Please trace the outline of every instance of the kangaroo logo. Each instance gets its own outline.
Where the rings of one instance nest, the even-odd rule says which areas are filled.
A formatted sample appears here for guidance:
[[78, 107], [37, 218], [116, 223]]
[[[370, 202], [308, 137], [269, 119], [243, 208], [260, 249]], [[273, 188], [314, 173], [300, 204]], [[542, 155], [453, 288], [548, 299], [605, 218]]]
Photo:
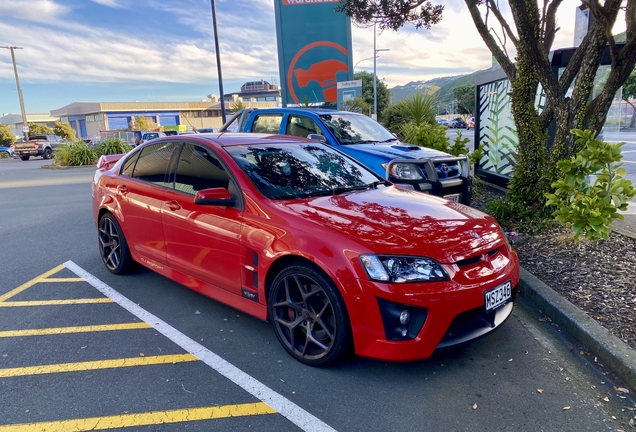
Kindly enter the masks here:
[[329, 41], [318, 41], [307, 45], [297, 52], [290, 64], [287, 75], [287, 83], [290, 95], [296, 104], [301, 103], [295, 91], [294, 78], [297, 84], [298, 89], [306, 88], [311, 82], [316, 82], [322, 91], [325, 102], [335, 102], [337, 99], [337, 74], [341, 72], [347, 73], [349, 69], [348, 65], [344, 62], [331, 58], [325, 59], [314, 63], [305, 69], [296, 66], [297, 63], [305, 53], [316, 48], [323, 47], [334, 48], [348, 58], [348, 51], [340, 45]]

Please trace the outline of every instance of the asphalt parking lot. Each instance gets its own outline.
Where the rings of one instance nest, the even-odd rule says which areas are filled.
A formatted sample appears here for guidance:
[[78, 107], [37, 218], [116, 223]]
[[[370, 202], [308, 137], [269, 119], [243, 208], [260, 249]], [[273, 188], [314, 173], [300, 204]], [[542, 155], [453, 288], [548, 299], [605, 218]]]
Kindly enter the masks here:
[[430, 430], [466, 431], [470, 430], [577, 431], [622, 430], [636, 408], [630, 396], [620, 399], [610, 376], [580, 355], [576, 343], [560, 337], [558, 329], [517, 307], [510, 320], [495, 334], [460, 349], [439, 353], [427, 361], [399, 364], [352, 358], [330, 369], [312, 369], [291, 359], [279, 345], [269, 325], [195, 293], [146, 269], [122, 278], [109, 273], [99, 259], [90, 203], [92, 169], [44, 170], [39, 167], [50, 161], [0, 160], [0, 348], [0, 431], [129, 429], [134, 430], [339, 430], [343, 431]]

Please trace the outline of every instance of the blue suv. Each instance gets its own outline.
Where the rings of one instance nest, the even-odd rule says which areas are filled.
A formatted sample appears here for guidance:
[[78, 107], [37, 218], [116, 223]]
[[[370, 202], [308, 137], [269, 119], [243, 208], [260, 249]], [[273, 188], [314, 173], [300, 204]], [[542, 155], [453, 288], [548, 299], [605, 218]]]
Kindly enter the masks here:
[[350, 156], [390, 182], [403, 185], [414, 190], [439, 196], [470, 205], [472, 178], [469, 173], [468, 160], [466, 156], [456, 157], [443, 152], [402, 142], [393, 134], [371, 118], [361, 114], [344, 111], [304, 108], [273, 108], [261, 109], [249, 108], [239, 111], [233, 115], [219, 131], [224, 132], [247, 132], [292, 135], [316, 140], [327, 144]]

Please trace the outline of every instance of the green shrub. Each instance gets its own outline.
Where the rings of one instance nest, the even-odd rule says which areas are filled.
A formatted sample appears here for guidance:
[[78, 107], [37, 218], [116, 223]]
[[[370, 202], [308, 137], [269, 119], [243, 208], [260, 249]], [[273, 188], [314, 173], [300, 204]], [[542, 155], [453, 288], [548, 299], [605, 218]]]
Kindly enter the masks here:
[[505, 231], [537, 232], [554, 225], [554, 223], [549, 211], [545, 209], [538, 211], [516, 201], [495, 199], [489, 202], [484, 206], [484, 211], [494, 217]]
[[77, 166], [90, 165], [95, 163], [97, 159], [97, 156], [94, 151], [89, 145], [82, 141], [72, 142], [73, 143], [59, 145], [56, 149], [53, 156], [54, 158], [55, 164], [65, 166]]
[[0, 151], [0, 159], [5, 159], [9, 158], [9, 154], [8, 153], [4, 151]]
[[100, 142], [95, 149], [95, 153], [97, 157], [104, 155], [120, 154], [124, 154], [131, 150], [132, 146], [119, 138], [109, 138]]
[[423, 123], [417, 126], [412, 123], [404, 123], [400, 129], [400, 134], [405, 142], [446, 152], [450, 149], [449, 139], [446, 135], [446, 127], [437, 124]]
[[70, 152], [70, 148], [71, 144], [60, 144], [53, 153], [53, 159], [56, 165], [65, 166], [69, 165]]
[[619, 212], [627, 209], [628, 201], [636, 195], [636, 190], [633, 186], [631, 180], [625, 179], [626, 171], [620, 162], [622, 158], [621, 148], [625, 143], [612, 144], [597, 140], [593, 131], [575, 129], [570, 132], [578, 137], [576, 144], [582, 146], [576, 157], [557, 163], [562, 177], [552, 184], [555, 193], [546, 193], [547, 205], [557, 207], [553, 214], [555, 219], [572, 230], [576, 242], [582, 234], [588, 240], [608, 239], [611, 230], [609, 226], [613, 219], [625, 219]]

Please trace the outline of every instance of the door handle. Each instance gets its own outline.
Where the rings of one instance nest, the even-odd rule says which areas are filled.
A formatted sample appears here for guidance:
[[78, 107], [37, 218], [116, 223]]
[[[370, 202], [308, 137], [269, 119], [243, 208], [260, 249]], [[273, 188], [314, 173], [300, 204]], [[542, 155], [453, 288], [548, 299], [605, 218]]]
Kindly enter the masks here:
[[116, 187], [117, 191], [118, 191], [123, 194], [127, 194], [129, 191], [128, 187], [124, 185], [119, 185]]
[[169, 202], [165, 202], [166, 207], [171, 210], [174, 211], [180, 210], [181, 208], [181, 206], [175, 201], [167, 201]]

